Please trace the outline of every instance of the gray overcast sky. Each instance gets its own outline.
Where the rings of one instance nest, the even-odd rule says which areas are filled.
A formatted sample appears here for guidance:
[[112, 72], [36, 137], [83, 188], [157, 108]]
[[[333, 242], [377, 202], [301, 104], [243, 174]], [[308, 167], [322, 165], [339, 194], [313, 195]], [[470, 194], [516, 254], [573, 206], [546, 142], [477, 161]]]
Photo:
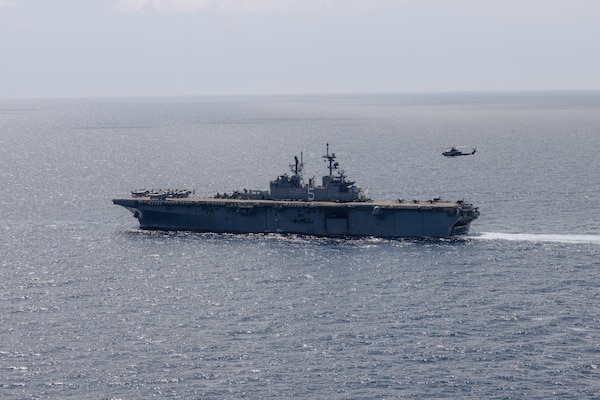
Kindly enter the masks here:
[[600, 90], [600, 1], [596, 0], [88, 0], [0, 0], [0, 98], [31, 97], [270, 94], [520, 90]]

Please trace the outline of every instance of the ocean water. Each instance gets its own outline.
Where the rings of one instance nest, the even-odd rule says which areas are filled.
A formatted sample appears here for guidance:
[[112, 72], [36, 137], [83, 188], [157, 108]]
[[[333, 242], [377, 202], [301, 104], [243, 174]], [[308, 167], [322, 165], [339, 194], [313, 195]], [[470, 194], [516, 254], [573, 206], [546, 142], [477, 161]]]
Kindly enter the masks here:
[[[280, 398], [377, 399], [405, 398], [570, 399], [600, 398], [600, 92], [452, 94], [258, 97], [0, 100], [0, 399]], [[140, 231], [130, 213], [110, 201], [137, 188], [188, 188], [205, 195], [244, 188], [262, 189], [302, 151], [308, 175], [322, 176], [326, 171], [322, 158], [327, 142], [346, 173], [376, 199], [467, 199], [482, 211], [469, 236], [455, 240], [333, 239], [270, 235], [226, 235]], [[448, 159], [440, 153], [453, 145], [478, 148], [474, 156]]]

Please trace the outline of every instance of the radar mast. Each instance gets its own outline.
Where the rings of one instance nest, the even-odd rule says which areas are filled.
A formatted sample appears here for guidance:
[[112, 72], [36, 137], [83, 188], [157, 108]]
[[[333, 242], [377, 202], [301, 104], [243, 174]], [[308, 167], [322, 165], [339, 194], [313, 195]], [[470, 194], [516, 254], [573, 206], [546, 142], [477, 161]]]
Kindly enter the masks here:
[[329, 154], [329, 145], [327, 142], [326, 149], [327, 154], [323, 156], [324, 160], [325, 161], [329, 163], [329, 177], [333, 179], [333, 171], [334, 169], [338, 169], [339, 163], [335, 161], [336, 157], [334, 153]]

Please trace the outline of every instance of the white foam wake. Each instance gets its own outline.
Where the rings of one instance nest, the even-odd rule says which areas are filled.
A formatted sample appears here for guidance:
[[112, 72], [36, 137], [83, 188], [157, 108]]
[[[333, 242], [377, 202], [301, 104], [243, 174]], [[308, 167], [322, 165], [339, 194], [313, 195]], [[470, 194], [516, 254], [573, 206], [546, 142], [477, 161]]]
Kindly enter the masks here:
[[500, 233], [484, 232], [479, 234], [475, 234], [471, 237], [486, 240], [502, 240], [515, 241], [538, 242], [572, 243], [595, 244], [600, 245], [600, 235], [582, 234], [569, 234], [565, 235], [561, 234], [542, 234], [512, 233]]

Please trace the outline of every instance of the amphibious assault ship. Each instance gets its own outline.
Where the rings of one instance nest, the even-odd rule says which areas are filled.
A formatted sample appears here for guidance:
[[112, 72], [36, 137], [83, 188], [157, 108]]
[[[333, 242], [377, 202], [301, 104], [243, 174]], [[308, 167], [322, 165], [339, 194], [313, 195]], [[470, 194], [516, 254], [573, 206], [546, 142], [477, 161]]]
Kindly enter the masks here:
[[286, 173], [271, 181], [269, 190], [244, 190], [215, 195], [209, 198], [197, 197], [191, 190], [133, 190], [130, 197], [113, 199], [113, 203], [129, 209], [138, 220], [141, 230], [175, 230], [223, 233], [271, 233], [298, 234], [331, 237], [356, 237], [366, 236], [392, 238], [406, 237], [423, 238], [442, 238], [467, 234], [472, 221], [480, 215], [478, 209], [471, 204], [463, 201], [449, 202], [436, 198], [426, 201], [375, 201], [368, 198], [366, 191], [351, 181], [339, 167], [335, 153], [330, 153], [328, 144], [327, 151], [323, 157], [328, 165], [329, 173], [322, 177], [321, 185], [316, 184], [313, 177], [305, 184], [303, 176], [303, 160], [296, 157], [294, 164], [290, 164], [290, 174]]

